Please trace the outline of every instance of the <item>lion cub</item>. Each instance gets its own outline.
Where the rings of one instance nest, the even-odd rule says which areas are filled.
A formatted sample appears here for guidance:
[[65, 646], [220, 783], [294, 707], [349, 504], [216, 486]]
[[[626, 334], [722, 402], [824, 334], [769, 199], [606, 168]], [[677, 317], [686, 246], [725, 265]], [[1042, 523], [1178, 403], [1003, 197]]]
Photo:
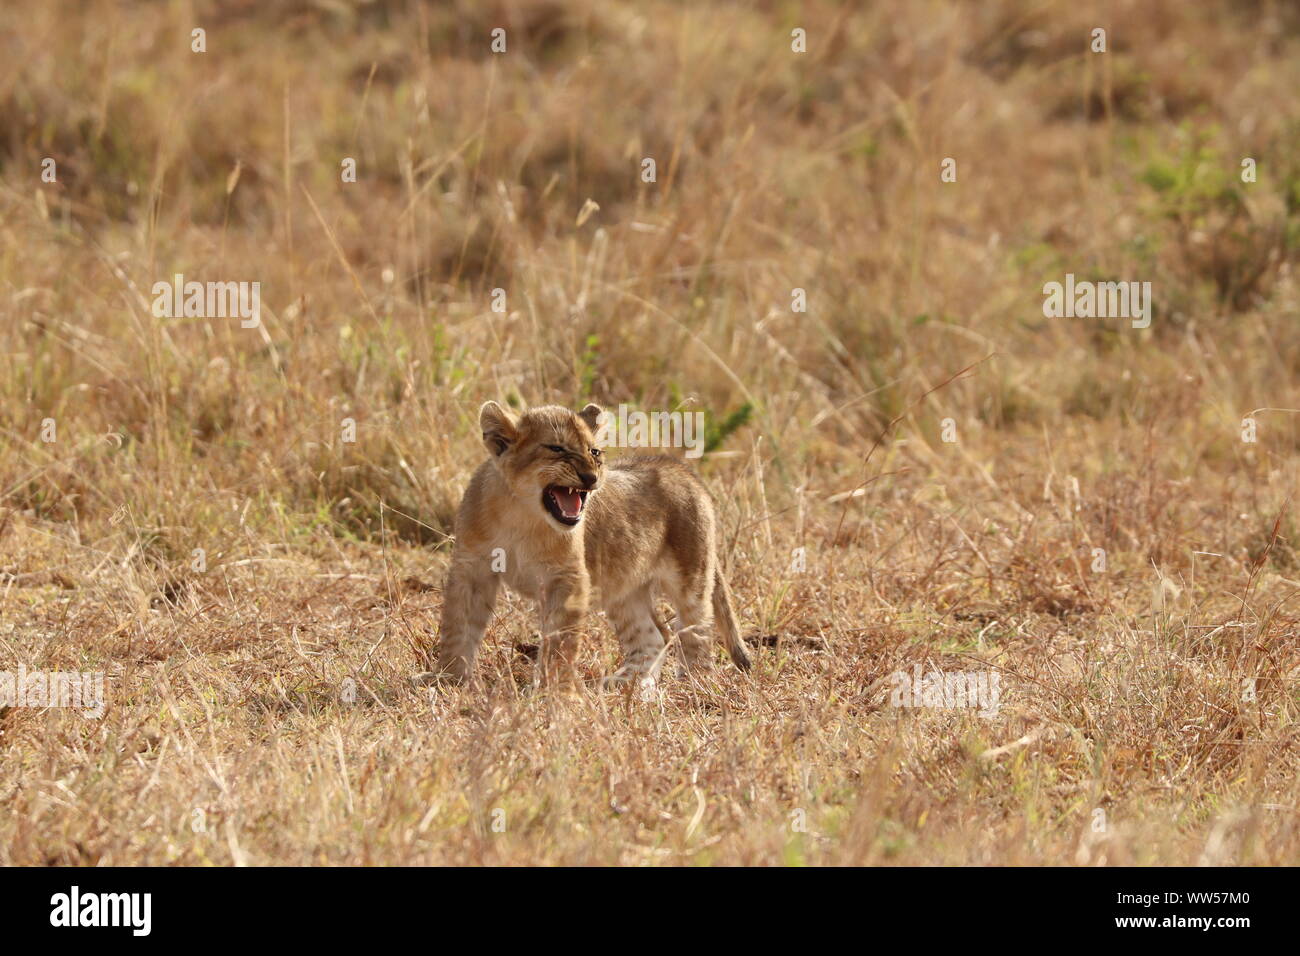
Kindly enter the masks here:
[[480, 408], [481, 436], [490, 456], [474, 473], [457, 513], [455, 547], [445, 588], [437, 670], [457, 680], [469, 676], [501, 583], [540, 602], [543, 638], [538, 670], [541, 681], [571, 679], [573, 656], [593, 585], [624, 652], [622, 666], [606, 682], [633, 681], [647, 689], [657, 680], [666, 633], [655, 614], [655, 596], [664, 595], [677, 611], [675, 627], [683, 669], [707, 667], [711, 659], [709, 634], [715, 613], [730, 657], [741, 670], [751, 666], [738, 632], [727, 584], [719, 568], [716, 517], [705, 487], [688, 466], [668, 457], [632, 457], [607, 467], [593, 437], [602, 411], [590, 404], [577, 414], [558, 406], [537, 407], [516, 418], [491, 400]]

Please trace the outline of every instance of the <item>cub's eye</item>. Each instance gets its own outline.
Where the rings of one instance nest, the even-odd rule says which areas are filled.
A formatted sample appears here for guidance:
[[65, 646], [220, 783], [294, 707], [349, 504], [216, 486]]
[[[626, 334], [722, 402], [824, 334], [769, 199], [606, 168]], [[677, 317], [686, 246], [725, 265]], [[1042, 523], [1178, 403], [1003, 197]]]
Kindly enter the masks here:
[[589, 450], [593, 458], [600, 459], [601, 455], [601, 450], [597, 448], [593, 448]]
[[545, 448], [550, 451], [557, 453], [564, 453], [565, 451], [564, 446], [554, 445], [546, 445]]

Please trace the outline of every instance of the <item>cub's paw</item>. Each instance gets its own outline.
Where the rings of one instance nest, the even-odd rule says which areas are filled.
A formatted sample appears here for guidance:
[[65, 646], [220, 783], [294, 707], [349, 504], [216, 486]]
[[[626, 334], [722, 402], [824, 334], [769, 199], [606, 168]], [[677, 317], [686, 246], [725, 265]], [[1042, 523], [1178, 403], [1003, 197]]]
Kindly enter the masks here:
[[426, 688], [435, 687], [446, 689], [459, 687], [467, 683], [466, 678], [448, 670], [436, 670], [419, 672], [409, 678], [411, 685], [417, 688]]
[[601, 680], [602, 691], [629, 694], [634, 693], [638, 700], [645, 702], [654, 701], [658, 696], [658, 682], [653, 674], [631, 671], [621, 669]]
[[698, 680], [714, 673], [715, 669], [711, 660], [707, 658], [700, 658], [691, 662], [679, 661], [676, 670], [676, 678], [680, 680]]

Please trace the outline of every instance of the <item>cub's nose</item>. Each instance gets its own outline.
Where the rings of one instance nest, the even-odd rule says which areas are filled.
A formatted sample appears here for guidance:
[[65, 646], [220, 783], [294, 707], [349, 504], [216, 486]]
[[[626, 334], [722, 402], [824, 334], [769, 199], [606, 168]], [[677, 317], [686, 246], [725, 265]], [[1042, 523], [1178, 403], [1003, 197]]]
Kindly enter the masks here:
[[598, 480], [596, 475], [592, 473], [585, 473], [579, 472], [578, 476], [583, 485], [584, 489], [590, 489], [594, 487]]

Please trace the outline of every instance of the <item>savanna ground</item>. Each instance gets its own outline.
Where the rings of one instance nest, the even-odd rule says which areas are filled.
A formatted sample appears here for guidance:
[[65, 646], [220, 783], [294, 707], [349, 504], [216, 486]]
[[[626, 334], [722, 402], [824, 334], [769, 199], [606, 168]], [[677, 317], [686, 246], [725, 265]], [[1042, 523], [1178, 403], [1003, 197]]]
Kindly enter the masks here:
[[[290, 2], [22, 2], [0, 8], [0, 670], [103, 671], [104, 717], [22, 706], [0, 711], [0, 863], [1282, 864], [1300, 861], [1297, 467], [1300, 462], [1296, 261], [1300, 243], [1300, 11], [1284, 2], [941, 3]], [[699, 685], [667, 679], [657, 702], [599, 695], [554, 698], [530, 689], [532, 609], [508, 600], [489, 629], [476, 688], [427, 690], [410, 682], [436, 629], [454, 505], [481, 452], [475, 414], [483, 399], [705, 411], [712, 447], [699, 466], [723, 514], [726, 564], [756, 668], [745, 676], [723, 663]], [[1151, 281], [1154, 320], [1044, 318], [1042, 286], [1065, 277]], [[178, 273], [200, 281], [261, 281], [263, 321], [153, 317], [151, 285]], [[893, 671], [998, 672], [999, 713], [891, 707]], [[591, 680], [615, 666], [613, 634], [594, 615], [582, 669]]]

